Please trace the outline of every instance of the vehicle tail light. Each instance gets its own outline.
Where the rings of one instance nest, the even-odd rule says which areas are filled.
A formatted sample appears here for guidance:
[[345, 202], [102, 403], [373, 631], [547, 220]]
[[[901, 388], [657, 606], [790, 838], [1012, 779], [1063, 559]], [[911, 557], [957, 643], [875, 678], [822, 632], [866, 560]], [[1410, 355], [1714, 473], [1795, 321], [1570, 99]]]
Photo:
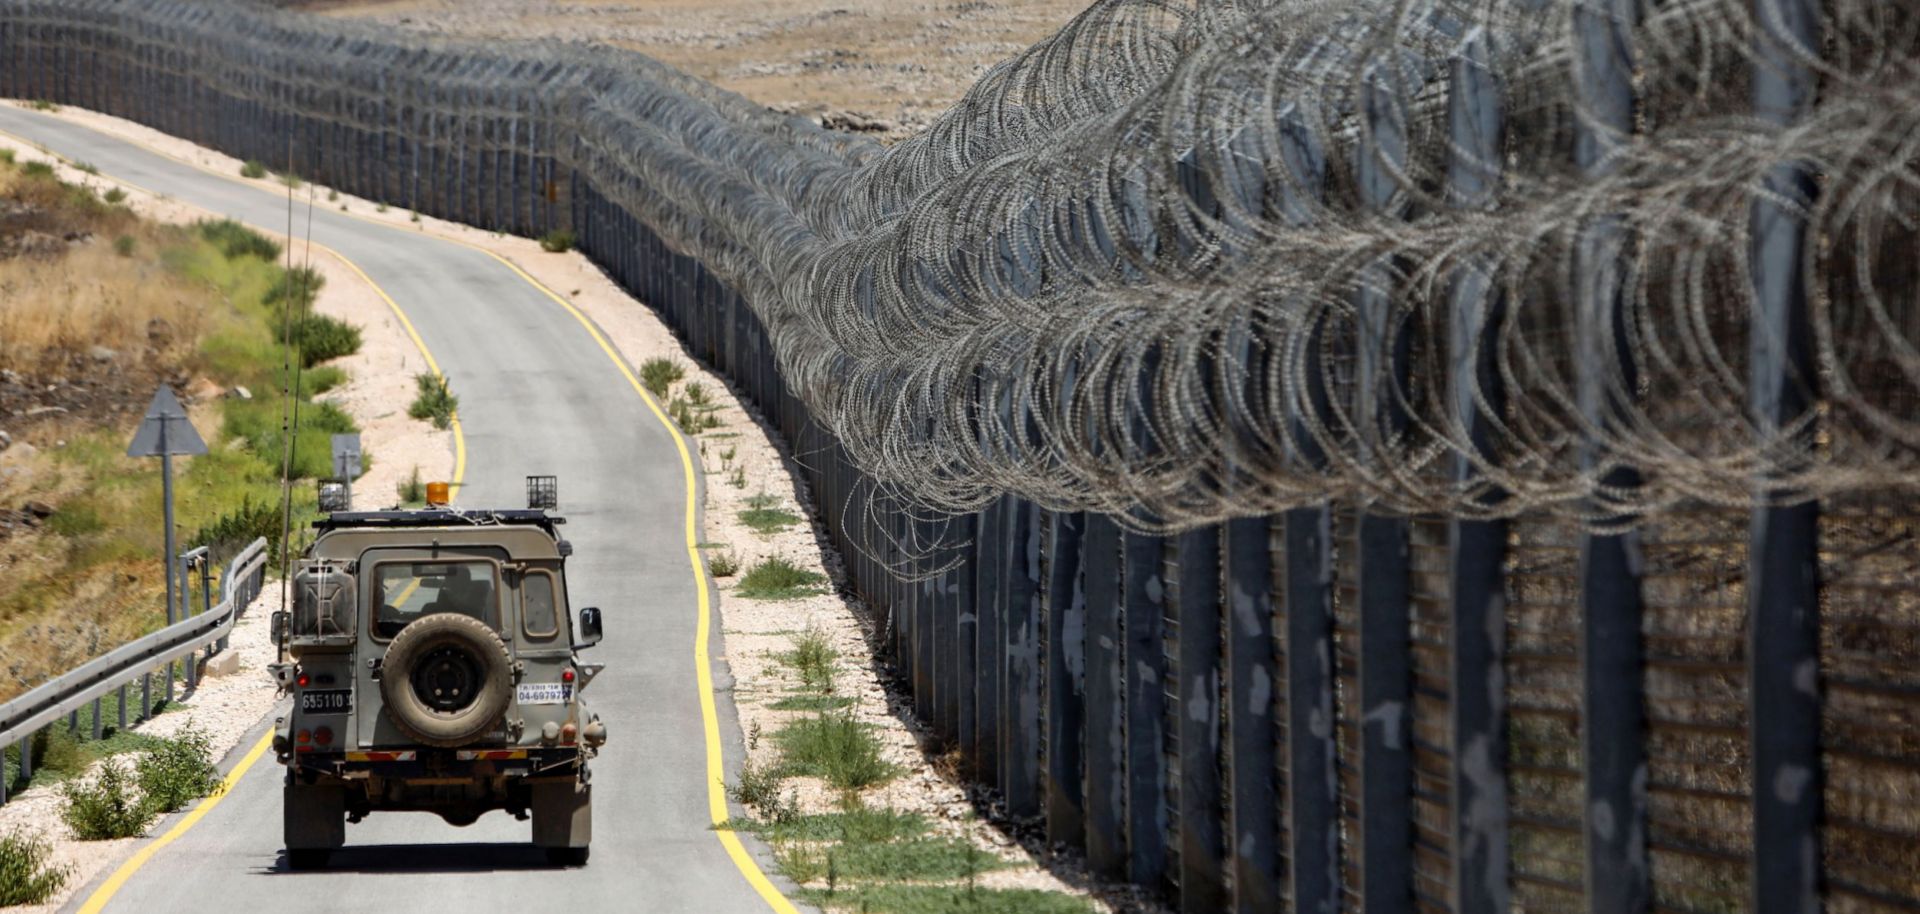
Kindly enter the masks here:
[[313, 732], [313, 742], [320, 746], [330, 746], [333, 740], [333, 734], [330, 727], [324, 726], [316, 728]]
[[561, 674], [561, 679], [563, 683], [572, 683], [575, 679], [575, 672], [571, 669], [564, 669]]
[[303, 753], [312, 751], [313, 747], [311, 744], [312, 739], [312, 735], [310, 731], [306, 729], [300, 729], [296, 735], [296, 744], [295, 751]]
[[578, 731], [574, 723], [570, 722], [563, 725], [561, 729], [561, 742], [564, 744], [571, 744], [575, 742]]
[[309, 685], [310, 679], [307, 673], [302, 672], [297, 676], [296, 683], [299, 687], [305, 687]]

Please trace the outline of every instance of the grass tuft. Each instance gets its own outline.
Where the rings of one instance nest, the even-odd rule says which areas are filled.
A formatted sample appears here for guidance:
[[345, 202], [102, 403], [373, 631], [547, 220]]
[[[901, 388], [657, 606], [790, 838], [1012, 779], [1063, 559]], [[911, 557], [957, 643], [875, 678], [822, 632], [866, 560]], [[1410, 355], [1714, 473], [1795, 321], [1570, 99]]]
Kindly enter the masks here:
[[282, 249], [278, 243], [236, 221], [229, 219], [203, 220], [195, 223], [194, 228], [203, 238], [213, 244], [228, 258], [253, 257], [269, 263], [277, 259]]
[[640, 365], [640, 373], [642, 384], [656, 399], [664, 399], [671, 385], [684, 377], [684, 371], [677, 361], [663, 357], [655, 357], [647, 360]]
[[552, 253], [564, 253], [571, 250], [577, 241], [572, 231], [564, 229], [557, 229], [547, 233], [539, 239], [539, 243], [544, 251]]
[[426, 496], [425, 484], [421, 476], [420, 469], [417, 465], [412, 468], [410, 476], [396, 485], [396, 493], [403, 505], [411, 507], [424, 505]]
[[330, 316], [318, 314], [306, 314], [294, 320], [291, 327], [292, 341], [304, 368], [310, 368], [320, 363], [353, 354], [359, 350], [363, 341], [360, 329]]
[[252, 179], [264, 178], [269, 172], [264, 164], [256, 160], [248, 160], [241, 166], [240, 175], [245, 178]]
[[[777, 507], [781, 503], [776, 496], [763, 492], [747, 498], [748, 509], [738, 513], [739, 521], [759, 534], [768, 535], [794, 525], [800, 521], [800, 516]], [[744, 470], [741, 475], [744, 482]]]
[[870, 727], [846, 713], [824, 712], [813, 717], [793, 720], [773, 735], [782, 751], [781, 773], [790, 776], [814, 776], [843, 791], [853, 791], [887, 782], [898, 774], [898, 769], [881, 758], [879, 741]]
[[824, 631], [815, 625], [809, 624], [805, 630], [793, 636], [794, 649], [780, 656], [782, 661], [800, 674], [802, 689], [822, 693], [831, 693], [834, 689], [835, 671], [839, 654], [831, 645]]
[[708, 560], [709, 571], [716, 578], [723, 578], [735, 576], [740, 571], [740, 561], [731, 551], [710, 556]]
[[449, 428], [453, 417], [458, 407], [458, 398], [450, 392], [450, 380], [444, 376], [436, 376], [430, 373], [416, 374], [417, 396], [409, 408], [409, 417], [420, 420], [431, 420], [435, 427], [443, 430]]
[[60, 110], [59, 106], [56, 104], [44, 99], [34, 99], [30, 104], [32, 110], [44, 112], [56, 112]]
[[793, 599], [823, 592], [824, 576], [799, 567], [783, 557], [775, 556], [763, 560], [749, 569], [741, 578], [736, 592], [739, 596], [750, 599], [775, 600]]

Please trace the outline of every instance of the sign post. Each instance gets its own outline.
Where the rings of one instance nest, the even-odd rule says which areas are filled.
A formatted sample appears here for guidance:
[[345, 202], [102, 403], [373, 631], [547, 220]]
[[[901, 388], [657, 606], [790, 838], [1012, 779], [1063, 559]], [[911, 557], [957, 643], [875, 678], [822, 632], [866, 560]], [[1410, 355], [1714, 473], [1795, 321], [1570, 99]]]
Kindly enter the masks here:
[[348, 509], [351, 510], [353, 480], [361, 473], [362, 454], [360, 437], [358, 433], [332, 435], [331, 440], [334, 477], [345, 485]]
[[[171, 457], [175, 455], [193, 456], [207, 454], [207, 447], [190, 422], [184, 409], [170, 387], [163, 384], [157, 390], [127, 452], [130, 457], [160, 457], [162, 462], [164, 530], [164, 547], [163, 566], [165, 570], [168, 623], [175, 623], [176, 589], [176, 549]], [[172, 671], [170, 662], [166, 693], [170, 700], [173, 690]]]

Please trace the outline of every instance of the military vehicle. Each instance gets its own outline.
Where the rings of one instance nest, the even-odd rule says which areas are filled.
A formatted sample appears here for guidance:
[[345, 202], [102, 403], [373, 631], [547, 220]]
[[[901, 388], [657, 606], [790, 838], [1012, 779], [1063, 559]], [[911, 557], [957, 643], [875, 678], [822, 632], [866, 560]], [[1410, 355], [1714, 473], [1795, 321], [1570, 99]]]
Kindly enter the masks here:
[[580, 697], [604, 665], [580, 662], [578, 652], [601, 640], [601, 612], [593, 607], [569, 612], [564, 567], [571, 545], [560, 536], [552, 477], [531, 477], [528, 510], [458, 510], [447, 507], [446, 485], [431, 484], [425, 510], [327, 513], [314, 523], [319, 534], [299, 559], [292, 583], [292, 609], [274, 614], [272, 628], [283, 655], [269, 670], [293, 700], [290, 715], [277, 720], [273, 746], [285, 767], [284, 832], [288, 866], [319, 867], [345, 840], [345, 825], [376, 811], [426, 811], [462, 827], [497, 809], [531, 821], [532, 842], [559, 866], [585, 864], [591, 837], [590, 761], [607, 738], [606, 727]]

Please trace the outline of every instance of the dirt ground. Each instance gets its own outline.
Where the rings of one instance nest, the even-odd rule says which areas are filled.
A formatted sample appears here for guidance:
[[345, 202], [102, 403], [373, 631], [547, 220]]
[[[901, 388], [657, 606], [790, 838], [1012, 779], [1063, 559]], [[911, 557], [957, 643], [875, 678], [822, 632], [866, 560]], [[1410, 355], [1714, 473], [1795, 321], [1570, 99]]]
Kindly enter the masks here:
[[872, 133], [884, 141], [912, 135], [953, 104], [991, 67], [1057, 30], [1088, 5], [1088, 0], [563, 0], [322, 0], [282, 4], [335, 16], [360, 17], [395, 26], [470, 37], [551, 37], [597, 41], [640, 51], [777, 110], [808, 115], [837, 127]]

